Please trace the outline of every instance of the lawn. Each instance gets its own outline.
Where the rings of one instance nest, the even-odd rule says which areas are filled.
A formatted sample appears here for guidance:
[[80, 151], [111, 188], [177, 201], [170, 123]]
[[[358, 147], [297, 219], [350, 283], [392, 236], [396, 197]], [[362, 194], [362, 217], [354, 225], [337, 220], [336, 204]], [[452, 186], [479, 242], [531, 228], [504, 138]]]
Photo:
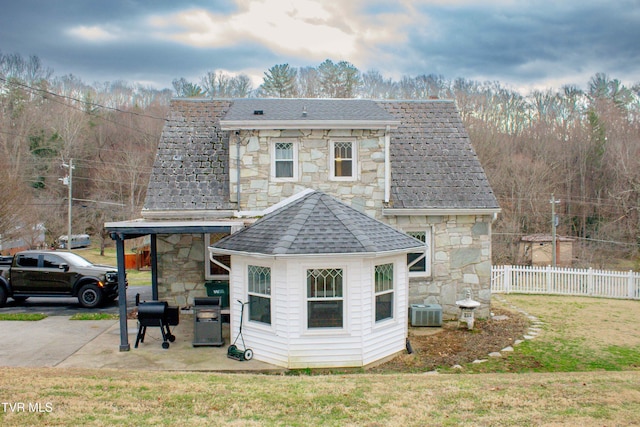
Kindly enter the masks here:
[[[105, 248], [104, 255], [100, 255], [100, 250], [98, 246], [91, 246], [93, 247], [71, 250], [75, 253], [85, 258], [95, 264], [100, 264], [117, 266], [117, 257], [115, 248], [111, 248], [109, 247]], [[126, 271], [129, 286], [151, 286], [151, 274], [150, 270], [140, 270], [130, 269]]]
[[511, 356], [477, 365], [469, 364], [458, 374], [342, 373], [315, 375], [265, 375], [99, 370], [0, 368], [0, 424], [4, 426], [40, 425], [188, 425], [297, 426], [319, 425], [338, 426], [412, 426], [436, 425], [511, 426], [568, 425], [595, 426], [640, 425], [640, 332], [637, 327], [640, 320], [640, 301], [509, 295], [501, 305], [515, 305], [542, 320], [544, 325], [539, 336], [516, 347]]

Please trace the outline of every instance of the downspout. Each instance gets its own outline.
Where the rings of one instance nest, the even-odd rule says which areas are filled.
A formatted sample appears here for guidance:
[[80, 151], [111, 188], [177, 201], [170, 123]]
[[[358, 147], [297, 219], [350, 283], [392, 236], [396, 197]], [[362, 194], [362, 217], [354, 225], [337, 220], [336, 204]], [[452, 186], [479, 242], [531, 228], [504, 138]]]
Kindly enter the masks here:
[[236, 181], [237, 189], [237, 210], [240, 211], [241, 209], [241, 186], [240, 179], [241, 175], [240, 166], [241, 163], [240, 158], [240, 142], [239, 131], [236, 131], [235, 134], [236, 138], [237, 156], [237, 183]]
[[384, 157], [385, 161], [384, 165], [385, 169], [384, 170], [385, 176], [384, 201], [386, 205], [390, 202], [391, 180], [391, 175], [390, 152], [390, 127], [391, 126], [387, 125], [385, 130], [384, 153]]

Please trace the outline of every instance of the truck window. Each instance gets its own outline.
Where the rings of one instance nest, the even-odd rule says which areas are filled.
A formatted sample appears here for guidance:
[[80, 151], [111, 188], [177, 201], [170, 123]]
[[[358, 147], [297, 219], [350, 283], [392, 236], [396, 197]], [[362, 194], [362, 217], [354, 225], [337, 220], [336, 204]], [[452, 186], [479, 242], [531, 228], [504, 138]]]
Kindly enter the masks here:
[[64, 260], [59, 257], [55, 255], [45, 254], [43, 258], [43, 267], [46, 268], [59, 268], [59, 267], [63, 262], [64, 264]]
[[38, 255], [36, 254], [30, 255], [32, 254], [20, 254], [22, 255], [18, 255], [17, 261], [17, 265], [21, 266], [22, 267], [37, 267], [38, 265]]

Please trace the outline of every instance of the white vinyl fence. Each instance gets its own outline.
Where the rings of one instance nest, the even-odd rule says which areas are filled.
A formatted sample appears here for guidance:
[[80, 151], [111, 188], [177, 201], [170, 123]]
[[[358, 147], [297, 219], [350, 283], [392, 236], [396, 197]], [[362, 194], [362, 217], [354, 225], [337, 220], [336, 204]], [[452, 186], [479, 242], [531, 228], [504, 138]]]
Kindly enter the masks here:
[[640, 300], [640, 273], [615, 271], [607, 271], [591, 269], [556, 268], [550, 267], [514, 266], [492, 266], [491, 291], [497, 293], [553, 294], [560, 295], [584, 296]]

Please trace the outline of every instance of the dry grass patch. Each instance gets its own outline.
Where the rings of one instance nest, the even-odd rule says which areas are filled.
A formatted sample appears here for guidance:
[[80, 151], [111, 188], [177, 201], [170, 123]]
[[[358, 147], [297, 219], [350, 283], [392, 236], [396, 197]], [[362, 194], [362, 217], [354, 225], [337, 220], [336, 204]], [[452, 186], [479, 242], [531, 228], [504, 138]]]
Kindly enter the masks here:
[[5, 426], [40, 425], [227, 425], [258, 426], [281, 425], [380, 426], [431, 425], [453, 426], [462, 424], [486, 426], [580, 425], [584, 426], [627, 425], [640, 422], [640, 372], [610, 373], [601, 372], [552, 374], [446, 375], [403, 374], [385, 375], [274, 376], [204, 373], [183, 373], [103, 370], [21, 369], [0, 369], [0, 388], [3, 402], [18, 402], [50, 404], [51, 412], [22, 412], [0, 411], [0, 424]]

